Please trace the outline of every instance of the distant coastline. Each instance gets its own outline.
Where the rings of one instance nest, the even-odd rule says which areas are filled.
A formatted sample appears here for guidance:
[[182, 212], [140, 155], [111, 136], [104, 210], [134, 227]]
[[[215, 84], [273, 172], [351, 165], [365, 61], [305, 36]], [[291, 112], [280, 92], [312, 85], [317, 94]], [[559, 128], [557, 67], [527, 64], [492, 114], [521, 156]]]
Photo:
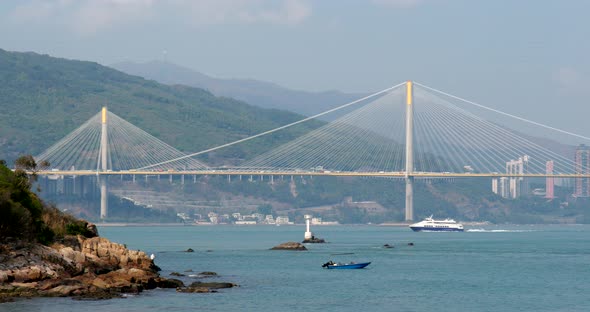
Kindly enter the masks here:
[[[242, 227], [247, 226], [265, 226], [263, 227], [272, 226], [305, 226], [305, 223], [297, 224], [282, 224], [278, 225], [272, 224], [239, 224], [223, 223], [219, 224], [205, 223], [138, 223], [116, 222], [111, 223], [93, 223], [99, 227], [133, 227], [156, 226], [172, 227], [191, 226], [227, 226], [225, 225]], [[381, 225], [379, 224], [344, 224], [327, 223], [323, 224], [311, 224], [314, 226], [331, 226], [354, 225]]]
[[397, 227], [405, 227], [409, 226], [410, 222], [383, 222], [385, 223], [378, 224], [378, 226], [382, 226]]

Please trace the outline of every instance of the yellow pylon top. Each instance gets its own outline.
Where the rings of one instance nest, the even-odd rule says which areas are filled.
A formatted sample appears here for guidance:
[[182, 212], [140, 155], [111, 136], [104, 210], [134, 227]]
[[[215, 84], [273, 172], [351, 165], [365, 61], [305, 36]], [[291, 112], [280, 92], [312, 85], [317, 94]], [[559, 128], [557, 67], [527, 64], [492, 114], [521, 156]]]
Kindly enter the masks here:
[[104, 107], [102, 109], [102, 124], [106, 124], [107, 122], [107, 109], [108, 108]]
[[412, 81], [408, 80], [406, 84], [406, 101], [407, 105], [412, 105], [413, 103], [413, 85]]

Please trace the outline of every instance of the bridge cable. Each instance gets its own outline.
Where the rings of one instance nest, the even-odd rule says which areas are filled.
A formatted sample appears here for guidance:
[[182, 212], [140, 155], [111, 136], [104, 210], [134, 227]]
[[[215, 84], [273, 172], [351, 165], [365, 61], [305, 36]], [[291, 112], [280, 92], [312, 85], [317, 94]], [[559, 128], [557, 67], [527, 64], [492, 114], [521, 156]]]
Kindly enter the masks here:
[[465, 99], [445, 92], [419, 83], [417, 81], [413, 83], [422, 87], [430, 90], [444, 95], [476, 106], [490, 111], [510, 117], [516, 119], [532, 124], [548, 129], [580, 138], [587, 140], [590, 140], [590, 137], [588, 137], [571, 132], [550, 126], [546, 125], [533, 121], [527, 119], [522, 117], [507, 113], [491, 108], [485, 106]]
[[368, 99], [382, 94], [388, 92], [401, 86], [406, 84], [406, 82], [402, 82], [394, 86], [387, 88], [364, 97], [335, 108], [329, 110], [300, 120], [271, 130], [265, 131], [255, 135], [218, 146], [209, 149], [194, 153], [183, 156], [178, 158], [139, 168], [136, 169], [140, 170], [147, 169], [176, 161], [187, 158], [196, 156], [213, 151], [234, 145], [240, 143], [251, 140], [255, 138], [270, 134], [275, 132], [322, 116], [358, 103]]

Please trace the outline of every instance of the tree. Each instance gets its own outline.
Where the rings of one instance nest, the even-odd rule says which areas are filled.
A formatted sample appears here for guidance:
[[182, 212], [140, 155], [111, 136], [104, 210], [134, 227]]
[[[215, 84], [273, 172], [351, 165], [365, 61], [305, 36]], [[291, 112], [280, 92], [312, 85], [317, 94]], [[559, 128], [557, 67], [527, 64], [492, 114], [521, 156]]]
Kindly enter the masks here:
[[15, 161], [14, 165], [16, 170], [32, 171], [36, 170], [37, 166], [35, 159], [30, 155], [25, 155], [18, 157]]
[[22, 155], [15, 160], [15, 174], [19, 179], [19, 184], [24, 188], [30, 189], [31, 185], [31, 182], [37, 182], [37, 173], [39, 170], [43, 170], [49, 167], [50, 165], [49, 161], [43, 160], [38, 165], [32, 155]]

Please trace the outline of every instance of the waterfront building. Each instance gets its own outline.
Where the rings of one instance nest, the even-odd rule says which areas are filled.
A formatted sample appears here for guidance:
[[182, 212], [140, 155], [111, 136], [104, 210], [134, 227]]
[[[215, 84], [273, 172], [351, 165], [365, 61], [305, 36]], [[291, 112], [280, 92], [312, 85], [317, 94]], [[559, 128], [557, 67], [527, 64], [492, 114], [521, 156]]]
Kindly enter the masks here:
[[210, 223], [213, 224], [217, 224], [219, 223], [219, 219], [217, 215], [212, 215], [208, 218], [210, 219]]
[[263, 223], [268, 224], [275, 224], [275, 220], [273, 216], [271, 215], [266, 215], [264, 220]]
[[287, 216], [277, 216], [275, 221], [277, 225], [286, 224], [293, 224], [293, 223], [289, 221], [289, 217]]
[[311, 224], [314, 225], [321, 225], [322, 223], [322, 218], [320, 217], [315, 217], [311, 219]]

